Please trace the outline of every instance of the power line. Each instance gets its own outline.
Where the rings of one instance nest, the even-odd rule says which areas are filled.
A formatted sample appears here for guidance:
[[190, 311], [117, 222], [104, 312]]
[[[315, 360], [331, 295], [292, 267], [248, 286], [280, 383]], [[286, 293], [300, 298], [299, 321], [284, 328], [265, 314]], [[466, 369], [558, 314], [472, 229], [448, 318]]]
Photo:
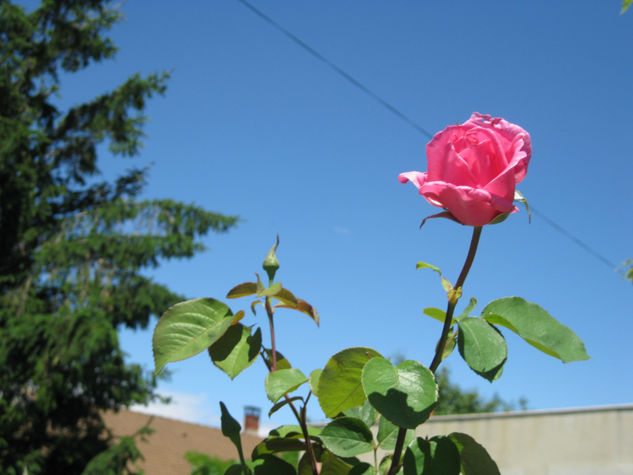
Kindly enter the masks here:
[[338, 74], [391, 112], [412, 127], [430, 139], [434, 136], [428, 131], [409, 117], [369, 88], [353, 77], [348, 73], [318, 52], [274, 20], [262, 12], [245, 0], [237, 0], [288, 38]]
[[617, 269], [618, 266], [612, 262], [590, 246], [558, 224], [530, 205], [530, 210], [535, 214], [539, 216], [550, 226], [565, 236], [587, 252], [613, 270]]
[[[236, 0], [272, 26], [293, 42], [338, 74], [395, 115], [409, 125], [428, 138], [432, 140], [433, 135], [427, 130], [386, 100], [327, 58], [306, 43], [274, 20], [245, 0]], [[551, 227], [610, 268], [617, 271], [618, 266], [613, 263], [599, 252], [551, 219], [530, 205], [530, 209], [539, 216]]]

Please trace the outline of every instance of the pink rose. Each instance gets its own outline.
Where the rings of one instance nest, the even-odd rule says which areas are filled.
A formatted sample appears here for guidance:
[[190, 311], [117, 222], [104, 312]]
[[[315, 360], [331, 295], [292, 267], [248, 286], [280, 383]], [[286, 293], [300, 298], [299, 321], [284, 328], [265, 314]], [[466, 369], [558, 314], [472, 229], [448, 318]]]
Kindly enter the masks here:
[[516, 211], [513, 203], [516, 184], [525, 177], [531, 154], [531, 143], [529, 134], [520, 127], [501, 118], [493, 118], [489, 115], [475, 113], [462, 125], [450, 126], [435, 135], [427, 145], [428, 171], [424, 173], [415, 171], [399, 174], [399, 181], [403, 183], [411, 181], [431, 204], [445, 209], [449, 212], [445, 216], [453, 218], [464, 225], [481, 226], [488, 224], [500, 215]]

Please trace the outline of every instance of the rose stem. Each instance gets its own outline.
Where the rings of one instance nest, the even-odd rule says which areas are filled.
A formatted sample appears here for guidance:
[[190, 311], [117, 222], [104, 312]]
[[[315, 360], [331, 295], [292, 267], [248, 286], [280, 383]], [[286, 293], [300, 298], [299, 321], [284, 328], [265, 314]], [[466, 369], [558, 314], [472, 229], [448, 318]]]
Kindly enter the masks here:
[[277, 370], [277, 362], [276, 347], [274, 329], [273, 315], [273, 311], [270, 304], [270, 298], [266, 296], [265, 301], [265, 306], [267, 313], [269, 321], [271, 340], [272, 363], [271, 372]]
[[[299, 413], [288, 395], [286, 393], [285, 397], [299, 424], [302, 430], [312, 467], [313, 474], [318, 475], [318, 471], [316, 463], [316, 458], [309, 436], [305, 419], [305, 408], [310, 396], [309, 394], [304, 404], [301, 414]], [[275, 337], [274, 330], [273, 311], [271, 306], [269, 297], [266, 297], [265, 302], [265, 306], [269, 320], [271, 337], [271, 344], [272, 360], [270, 364], [267, 361], [265, 357], [264, 360], [270, 372], [277, 371], [277, 361]]]
[[[447, 307], [445, 319], [441, 335], [437, 345], [434, 357], [429, 368], [434, 374], [442, 361], [442, 357], [447, 338], [451, 325], [453, 314], [459, 297], [450, 298]], [[481, 226], [474, 228], [468, 253], [462, 269], [454, 288], [457, 292], [462, 287], [468, 274], [474, 260], [482, 230]], [[394, 475], [397, 471], [406, 433], [407, 428], [400, 428], [398, 434], [391, 466], [388, 475]]]

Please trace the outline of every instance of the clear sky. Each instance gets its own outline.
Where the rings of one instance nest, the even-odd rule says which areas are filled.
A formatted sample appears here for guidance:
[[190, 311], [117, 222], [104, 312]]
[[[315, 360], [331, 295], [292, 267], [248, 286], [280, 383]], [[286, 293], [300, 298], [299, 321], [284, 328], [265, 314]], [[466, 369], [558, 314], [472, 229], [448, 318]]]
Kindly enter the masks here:
[[[350, 346], [371, 346], [386, 356], [400, 353], [429, 365], [441, 324], [421, 314], [424, 307], [445, 307], [445, 295], [434, 272], [414, 270], [419, 259], [437, 265], [454, 282], [467, 250], [471, 229], [446, 220], [434, 220], [418, 230], [422, 218], [439, 210], [426, 203], [411, 184], [398, 184], [399, 172], [426, 169], [425, 137], [263, 21], [236, 0], [161, 2], [125, 2], [121, 7], [127, 19], [112, 31], [120, 51], [117, 58], [64, 79], [62, 95], [69, 103], [87, 99], [122, 82], [130, 73], [174, 70], [166, 95], [150, 101], [146, 145], [136, 165], [153, 164], [144, 197], [173, 198], [243, 218], [238, 227], [225, 235], [211, 234], [204, 240], [211, 250], [191, 260], [164, 264], [149, 275], [189, 297], [223, 297], [234, 284], [253, 279], [277, 233], [281, 236], [279, 281], [319, 309], [321, 328], [300, 313], [278, 311], [277, 324], [279, 349], [304, 373], [323, 367], [331, 354]], [[527, 177], [519, 186], [532, 205], [617, 264], [633, 255], [632, 185], [633, 11], [619, 16], [620, 1], [434, 2], [322, 2], [253, 0], [253, 4], [432, 133], [468, 118], [473, 111], [504, 117], [530, 132], [534, 150]], [[632, 353], [633, 285], [536, 216], [530, 225], [524, 209], [501, 224], [484, 228], [480, 249], [463, 293], [479, 300], [478, 310], [493, 299], [517, 294], [542, 306], [582, 337], [592, 360], [564, 365], [505, 331], [510, 353], [501, 379], [491, 384], [471, 372], [456, 351], [446, 362], [459, 385], [514, 401], [525, 395], [532, 410], [633, 402]], [[282, 411], [268, 420], [269, 404], [263, 392], [265, 369], [260, 361], [232, 382], [203, 355], [170, 365], [173, 377], [158, 388], [180, 402], [165, 413], [207, 424], [217, 424], [221, 399], [239, 420], [244, 405], [261, 406], [266, 426], [292, 422], [290, 413]], [[153, 369], [151, 338], [154, 323], [146, 331], [121, 332], [121, 343], [131, 359]], [[103, 155], [102, 168], [109, 177], [131, 164], [127, 160]], [[248, 309], [248, 298], [230, 302], [232, 310]], [[308, 416], [322, 418], [315, 400]], [[264, 324], [262, 313], [246, 322]]]

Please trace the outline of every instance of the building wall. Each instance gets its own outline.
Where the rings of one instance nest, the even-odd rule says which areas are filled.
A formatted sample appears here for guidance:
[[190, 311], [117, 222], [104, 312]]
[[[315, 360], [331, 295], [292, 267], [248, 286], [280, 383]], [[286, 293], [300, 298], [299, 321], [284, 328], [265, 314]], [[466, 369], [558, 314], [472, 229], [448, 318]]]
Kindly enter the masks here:
[[[452, 432], [464, 432], [486, 448], [499, 467], [501, 475], [633, 475], [633, 404], [619, 406], [549, 411], [533, 411], [453, 416], [434, 416], [419, 428], [418, 436], [448, 435]], [[190, 449], [225, 459], [237, 458], [235, 447], [221, 433], [219, 429], [154, 416], [150, 425], [157, 432], [138, 445], [146, 459], [140, 465], [148, 475], [174, 475], [190, 473], [191, 467], [184, 459], [184, 453]], [[130, 435], [147, 423], [150, 416], [130, 411], [104, 414], [106, 425], [117, 435]], [[253, 448], [262, 439], [254, 435], [242, 434], [245, 455], [249, 456]], [[367, 461], [373, 462], [373, 454], [365, 454]]]
[[423, 436], [444, 435], [454, 432], [462, 432], [469, 435], [486, 448], [499, 467], [501, 475], [633, 475], [633, 405], [550, 411], [530, 411], [511, 413], [433, 417], [419, 428], [418, 435]]

